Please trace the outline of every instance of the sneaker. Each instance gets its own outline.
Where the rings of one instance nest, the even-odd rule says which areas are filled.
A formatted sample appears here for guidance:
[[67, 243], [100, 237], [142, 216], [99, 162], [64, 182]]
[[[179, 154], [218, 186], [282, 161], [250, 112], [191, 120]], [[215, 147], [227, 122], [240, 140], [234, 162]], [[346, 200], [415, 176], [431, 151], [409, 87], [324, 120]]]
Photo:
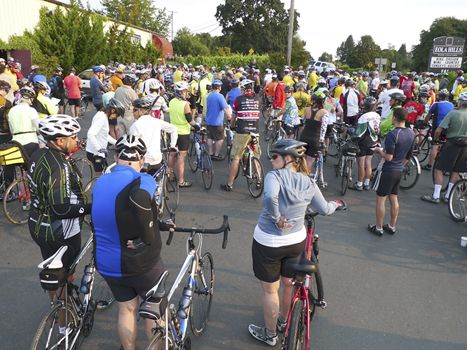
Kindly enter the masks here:
[[267, 344], [271, 346], [275, 346], [277, 342], [278, 338], [277, 335], [272, 335], [274, 336], [267, 335], [267, 331], [265, 327], [260, 327], [253, 324], [250, 324], [248, 327], [249, 332], [254, 338]]
[[435, 198], [431, 195], [425, 195], [421, 197], [421, 200], [435, 204], [439, 204], [440, 200], [440, 198]]
[[186, 181], [180, 182], [179, 183], [179, 187], [182, 188], [187, 188], [192, 186], [192, 183], [188, 181], [184, 180]]
[[367, 228], [369, 232], [370, 232], [380, 237], [383, 236], [383, 229], [377, 229], [376, 225], [371, 225], [369, 224]]
[[358, 191], [363, 191], [363, 185], [358, 186], [357, 183], [354, 183], [350, 185], [349, 188], [350, 189], [352, 189]]
[[220, 187], [222, 190], [227, 191], [229, 192], [233, 190], [233, 187], [227, 184], [221, 184]]
[[367, 191], [371, 190], [370, 189], [370, 184], [366, 184], [368, 185], [363, 184], [363, 189]]
[[421, 167], [421, 169], [430, 171], [431, 169], [432, 171], [432, 165], [428, 164], [424, 165]]
[[384, 224], [383, 226], [383, 230], [388, 233], [390, 234], [394, 234], [396, 233], [396, 229], [395, 228], [391, 228], [388, 224]]
[[276, 328], [277, 332], [282, 333], [284, 333], [287, 325], [287, 321], [286, 320], [279, 317], [277, 320]]

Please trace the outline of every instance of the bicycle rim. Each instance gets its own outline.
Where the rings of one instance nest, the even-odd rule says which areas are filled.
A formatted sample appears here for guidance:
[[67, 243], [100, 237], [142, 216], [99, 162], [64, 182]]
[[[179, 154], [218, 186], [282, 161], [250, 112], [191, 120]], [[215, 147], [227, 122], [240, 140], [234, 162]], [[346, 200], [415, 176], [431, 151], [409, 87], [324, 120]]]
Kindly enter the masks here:
[[251, 158], [251, 177], [247, 176], [248, 189], [253, 198], [257, 198], [261, 196], [264, 188], [264, 173], [262, 165], [259, 159], [253, 156]]
[[425, 136], [421, 142], [418, 147], [419, 152], [418, 156], [420, 163], [424, 162], [427, 158], [428, 157], [430, 152], [431, 146], [430, 142], [428, 141], [428, 137]]
[[170, 214], [174, 214], [178, 207], [179, 203], [179, 186], [178, 179], [175, 174], [171, 174], [171, 176], [166, 175], [164, 182], [164, 204], [167, 210]]
[[306, 313], [305, 306], [303, 300], [297, 299], [292, 307], [292, 312], [290, 320], [290, 324], [286, 341], [286, 350], [298, 350], [306, 348], [306, 336], [307, 332], [306, 321]]
[[190, 311], [190, 324], [192, 331], [195, 336], [199, 336], [205, 331], [211, 307], [214, 290], [214, 281], [215, 279], [213, 261], [212, 255], [207, 251], [201, 258], [198, 263], [198, 269], [195, 275], [195, 283], [193, 291], [192, 305]]
[[[66, 349], [66, 343], [68, 340], [68, 348], [71, 348], [71, 343], [79, 326], [78, 318], [73, 309], [69, 306], [65, 307], [64, 305], [57, 305], [42, 319], [34, 336], [31, 348], [33, 350], [54, 349], [61, 348]], [[60, 312], [64, 312], [66, 321], [67, 331], [68, 337], [59, 333], [58, 315]]]
[[418, 181], [419, 176], [418, 167], [416, 160], [412, 157], [410, 159], [404, 167], [400, 183], [400, 188], [406, 190], [410, 189], [415, 186], [415, 185]]
[[[164, 331], [159, 328], [157, 328], [153, 330], [153, 335], [147, 347], [146, 346], [146, 350], [165, 350], [165, 340]], [[174, 345], [173, 338], [169, 330], [168, 340], [169, 350], [174, 349]]]
[[214, 172], [213, 174], [213, 171], [211, 158], [207, 151], [203, 151], [202, 154], [202, 166], [201, 173], [204, 186], [205, 190], [210, 190], [212, 186]]
[[86, 183], [90, 181], [94, 176], [94, 172], [93, 165], [85, 158], [77, 158], [72, 162], [74, 163], [73, 167], [76, 172], [80, 178], [82, 182], [82, 183]]
[[341, 195], [345, 195], [348, 187], [349, 177], [349, 173], [348, 175], [349, 170], [348, 167], [347, 162], [344, 162], [343, 167], [342, 175], [341, 180]]
[[31, 196], [27, 181], [23, 179], [14, 180], [8, 187], [4, 194], [3, 202], [3, 206], [4, 212], [9, 221], [14, 224], [24, 224], [28, 221], [29, 215]]
[[190, 168], [192, 172], [196, 172], [198, 168], [198, 159], [194, 140], [193, 139], [190, 143], [190, 145], [188, 153], [188, 161]]
[[449, 199], [449, 211], [450, 215], [455, 222], [460, 222], [465, 221], [467, 214], [467, 180], [459, 180], [453, 187], [450, 194]]

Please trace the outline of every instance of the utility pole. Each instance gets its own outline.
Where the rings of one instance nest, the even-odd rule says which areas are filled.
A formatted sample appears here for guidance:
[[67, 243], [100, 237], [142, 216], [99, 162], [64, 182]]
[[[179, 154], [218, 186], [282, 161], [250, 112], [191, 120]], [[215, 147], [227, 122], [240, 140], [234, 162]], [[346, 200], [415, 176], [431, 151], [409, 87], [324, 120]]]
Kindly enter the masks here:
[[172, 43], [174, 39], [174, 13], [178, 13], [174, 11], [167, 11], [171, 13], [171, 39]]
[[287, 65], [291, 66], [292, 47], [294, 19], [294, 0], [291, 0], [291, 2], [289, 12], [289, 20], [288, 37], [287, 58]]

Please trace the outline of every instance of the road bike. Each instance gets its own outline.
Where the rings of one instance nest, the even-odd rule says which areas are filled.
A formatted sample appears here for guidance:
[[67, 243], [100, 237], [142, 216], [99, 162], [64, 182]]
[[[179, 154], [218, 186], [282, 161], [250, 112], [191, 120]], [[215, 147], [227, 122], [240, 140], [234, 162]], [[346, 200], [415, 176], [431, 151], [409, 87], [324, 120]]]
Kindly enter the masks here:
[[[224, 214], [222, 226], [216, 229], [188, 228], [176, 227], [170, 231], [166, 244], [170, 245], [174, 232], [181, 232], [190, 233], [187, 242], [187, 256], [169, 292], [166, 291], [165, 284], [169, 273], [165, 271], [152, 289], [148, 291], [144, 300], [140, 306], [138, 312], [141, 317], [151, 319], [155, 321], [151, 339], [146, 349], [150, 350], [173, 349], [191, 349], [191, 340], [187, 331], [189, 325], [194, 336], [199, 336], [206, 330], [214, 293], [214, 285], [215, 279], [212, 253], [206, 252], [202, 253], [203, 235], [223, 233], [222, 249], [226, 249], [230, 227], [228, 221], [228, 217]], [[186, 275], [188, 278], [177, 307], [171, 302], [175, 292]]]
[[324, 163], [323, 150], [319, 149], [316, 156], [313, 166], [314, 166], [314, 173], [310, 174], [310, 178], [317, 184], [320, 189], [325, 190], [326, 190], [328, 186], [327, 182], [324, 181]]
[[[158, 185], [158, 188], [155, 195], [155, 200], [158, 208], [158, 212], [159, 218], [162, 218], [164, 206], [170, 215], [174, 215], [178, 207], [180, 198], [179, 195], [179, 183], [177, 178], [174, 172], [169, 173], [169, 169], [167, 164], [165, 160], [168, 157], [163, 157], [163, 158], [158, 169], [154, 171], [152, 175]], [[168, 153], [167, 149], [162, 151], [163, 155], [164, 154]]]
[[467, 221], [467, 173], [460, 173], [460, 179], [456, 182], [451, 190], [448, 203], [449, 205], [449, 212], [452, 219], [456, 222], [463, 222]]
[[415, 140], [414, 149], [414, 154], [416, 154], [420, 163], [423, 163], [428, 157], [430, 153], [432, 144], [432, 124], [428, 123], [423, 120], [415, 121], [414, 127], [414, 131], [417, 131]]
[[264, 131], [265, 135], [265, 140], [269, 142], [269, 140], [277, 130], [277, 122], [279, 117], [277, 115], [279, 114], [280, 110], [281, 109], [275, 108], [271, 108], [267, 110], [270, 112], [266, 112], [267, 117], [265, 120], [265, 127]]
[[188, 158], [190, 169], [195, 172], [200, 169], [205, 190], [209, 190], [212, 186], [213, 178], [214, 174], [213, 170], [211, 157], [208, 152], [206, 144], [207, 140], [207, 130], [203, 127], [198, 132], [194, 132], [192, 135], [191, 141], [188, 153]]
[[51, 303], [52, 308], [41, 321], [34, 336], [31, 348], [32, 350], [47, 349], [75, 349], [79, 347], [83, 339], [89, 336], [93, 327], [95, 310], [108, 308], [113, 302], [114, 298], [106, 282], [96, 271], [94, 259], [92, 253], [89, 261], [84, 267], [80, 287], [69, 281], [69, 276], [73, 274], [80, 262], [93, 245], [93, 238], [91, 234], [81, 251], [68, 270], [63, 267], [62, 258], [69, 247], [63, 245], [54, 255], [37, 265], [41, 269], [40, 276], [41, 286], [46, 290], [55, 294], [54, 299]]
[[332, 131], [331, 136], [329, 139], [329, 144], [327, 147], [327, 155], [332, 156], [330, 157], [335, 157], [339, 155], [340, 149], [344, 141], [341, 136], [344, 131], [344, 127], [343, 124], [339, 124], [335, 123], [332, 126]]
[[356, 161], [356, 157], [359, 150], [358, 145], [355, 140], [349, 139], [342, 145], [339, 153], [338, 164], [335, 165], [335, 173], [336, 177], [341, 175], [341, 182], [340, 191], [341, 195], [345, 195], [349, 185], [352, 181], [352, 168]]
[[269, 138], [267, 144], [267, 155], [269, 159], [271, 159], [272, 153], [271, 151], [274, 143], [285, 138], [286, 138], [287, 134], [282, 126], [283, 125], [282, 120], [278, 119], [274, 119], [272, 120], [273, 126], [273, 128], [269, 136]]
[[224, 160], [227, 156], [229, 164], [230, 163], [231, 149], [233, 144], [234, 132], [231, 130], [230, 123], [225, 123], [224, 128], [224, 140], [223, 144], [222, 149], [219, 155], [219, 159]]
[[400, 182], [400, 188], [406, 190], [413, 188], [417, 183], [421, 173], [421, 168], [419, 160], [416, 155], [412, 154], [409, 160], [405, 161]]
[[262, 164], [259, 158], [257, 158], [254, 154], [256, 147], [259, 147], [259, 134], [250, 132], [250, 140], [247, 146], [241, 159], [236, 177], [237, 178], [241, 170], [244, 177], [246, 178], [249, 192], [253, 198], [257, 198], [261, 196], [264, 188], [264, 172]]

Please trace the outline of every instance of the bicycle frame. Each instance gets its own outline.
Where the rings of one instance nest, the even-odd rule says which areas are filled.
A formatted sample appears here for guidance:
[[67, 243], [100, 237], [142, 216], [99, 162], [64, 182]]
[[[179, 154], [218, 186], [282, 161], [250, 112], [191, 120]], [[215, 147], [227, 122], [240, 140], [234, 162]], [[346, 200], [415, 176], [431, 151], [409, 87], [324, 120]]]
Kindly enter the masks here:
[[199, 134], [195, 132], [193, 142], [198, 144], [199, 146], [199, 153], [197, 153], [197, 157], [198, 165], [202, 172], [205, 168], [204, 161], [202, 156], [204, 151], [205, 152], [207, 153], [206, 142], [206, 134], [202, 133], [203, 134]]

